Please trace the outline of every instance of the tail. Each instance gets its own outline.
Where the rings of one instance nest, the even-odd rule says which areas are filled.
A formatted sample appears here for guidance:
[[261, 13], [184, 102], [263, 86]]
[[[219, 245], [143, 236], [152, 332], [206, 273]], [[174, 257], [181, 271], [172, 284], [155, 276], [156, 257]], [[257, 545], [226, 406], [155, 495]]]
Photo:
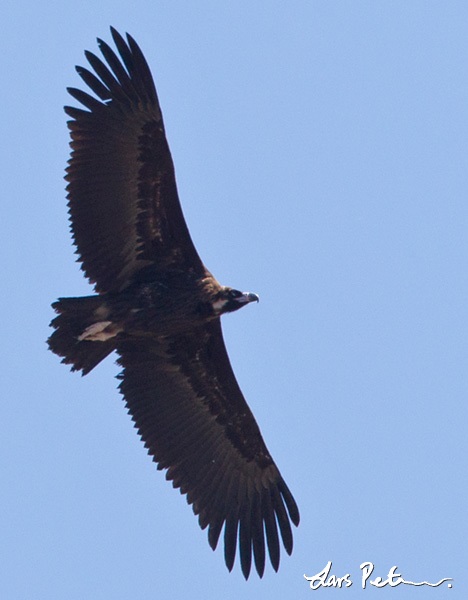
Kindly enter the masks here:
[[50, 324], [55, 330], [47, 341], [51, 351], [63, 358], [61, 363], [72, 364], [72, 371], [81, 370], [83, 375], [88, 373], [109, 354], [115, 349], [115, 342], [112, 338], [104, 341], [92, 341], [85, 339], [79, 339], [87, 328], [98, 320], [103, 307], [103, 299], [99, 296], [90, 296], [74, 298], [61, 298], [51, 305], [59, 315]]

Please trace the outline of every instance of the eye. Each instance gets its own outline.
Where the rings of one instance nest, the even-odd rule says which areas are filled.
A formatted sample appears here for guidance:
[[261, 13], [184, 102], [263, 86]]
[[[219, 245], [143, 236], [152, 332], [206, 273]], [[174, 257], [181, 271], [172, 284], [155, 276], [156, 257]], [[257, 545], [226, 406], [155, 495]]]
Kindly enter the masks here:
[[241, 297], [243, 293], [237, 290], [231, 289], [228, 293], [229, 298], [233, 298], [232, 299]]

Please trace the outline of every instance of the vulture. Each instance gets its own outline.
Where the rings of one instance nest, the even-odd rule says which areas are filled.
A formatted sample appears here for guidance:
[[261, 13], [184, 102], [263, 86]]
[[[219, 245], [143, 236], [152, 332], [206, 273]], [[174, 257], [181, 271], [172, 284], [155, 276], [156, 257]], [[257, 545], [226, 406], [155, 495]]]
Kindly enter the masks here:
[[61, 298], [51, 305], [58, 314], [51, 323], [54, 331], [48, 340], [49, 348], [74, 370], [87, 374], [108, 355], [116, 350], [121, 371], [119, 389], [144, 445], [160, 470], [166, 470], [166, 478], [187, 497], [202, 529], [208, 528], [208, 541], [214, 551], [223, 529], [225, 565], [231, 572], [238, 548], [241, 569], [246, 580], [249, 576], [253, 559], [258, 575], [263, 576], [267, 553], [276, 572], [280, 562], [280, 537], [287, 553], [292, 554], [293, 542], [291, 523], [299, 525], [298, 507], [270, 454], [233, 373], [223, 339], [220, 317], [259, 300], [256, 294], [221, 285], [205, 267], [191, 239], [179, 201], [173, 163], [167, 141], [161, 111], [151, 72], [139, 46], [128, 33], [125, 38], [111, 27], [116, 52], [102, 40], [97, 40], [104, 60], [90, 52], [84, 53], [92, 69], [75, 68], [92, 94], [73, 87], [67, 91], [82, 107], [66, 106], [72, 151], [66, 172], [68, 205], [73, 239], [81, 268], [97, 293], [86, 297]]

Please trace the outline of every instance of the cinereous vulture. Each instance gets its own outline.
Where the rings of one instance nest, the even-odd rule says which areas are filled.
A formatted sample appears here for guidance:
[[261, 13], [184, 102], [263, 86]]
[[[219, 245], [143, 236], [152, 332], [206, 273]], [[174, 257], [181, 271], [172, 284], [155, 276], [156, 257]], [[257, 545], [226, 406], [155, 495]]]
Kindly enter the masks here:
[[258, 300], [257, 295], [222, 286], [203, 264], [193, 244], [179, 202], [173, 165], [153, 78], [141, 50], [129, 34], [125, 39], [112, 27], [111, 32], [118, 54], [101, 40], [97, 40], [105, 61], [86, 51], [92, 70], [77, 66], [77, 72], [94, 95], [71, 87], [68, 91], [83, 107], [66, 107], [72, 150], [66, 177], [71, 228], [82, 270], [95, 288], [96, 295], [78, 298], [61, 298], [52, 305], [58, 315], [51, 323], [55, 330], [48, 341], [51, 350], [85, 375], [115, 349], [122, 368], [120, 390], [137, 431], [159, 469], [167, 469], [166, 478], [186, 496], [203, 529], [207, 527], [209, 544], [215, 550], [223, 525], [226, 566], [232, 570], [238, 544], [242, 573], [248, 578], [253, 557], [258, 575], [264, 575], [266, 547], [274, 570], [279, 569], [280, 535], [287, 553], [292, 553], [293, 541], [290, 522], [299, 525], [298, 507], [269, 452], [235, 378], [223, 340], [220, 317]]

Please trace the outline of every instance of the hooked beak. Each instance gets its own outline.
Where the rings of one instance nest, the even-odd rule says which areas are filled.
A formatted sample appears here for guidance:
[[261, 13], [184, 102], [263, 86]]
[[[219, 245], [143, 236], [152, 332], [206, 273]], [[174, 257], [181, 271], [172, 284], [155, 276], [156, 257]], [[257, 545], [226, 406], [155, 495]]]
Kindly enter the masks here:
[[237, 298], [235, 298], [235, 301], [241, 304], [244, 304], [254, 302], [259, 302], [259, 296], [254, 293], [246, 292]]

